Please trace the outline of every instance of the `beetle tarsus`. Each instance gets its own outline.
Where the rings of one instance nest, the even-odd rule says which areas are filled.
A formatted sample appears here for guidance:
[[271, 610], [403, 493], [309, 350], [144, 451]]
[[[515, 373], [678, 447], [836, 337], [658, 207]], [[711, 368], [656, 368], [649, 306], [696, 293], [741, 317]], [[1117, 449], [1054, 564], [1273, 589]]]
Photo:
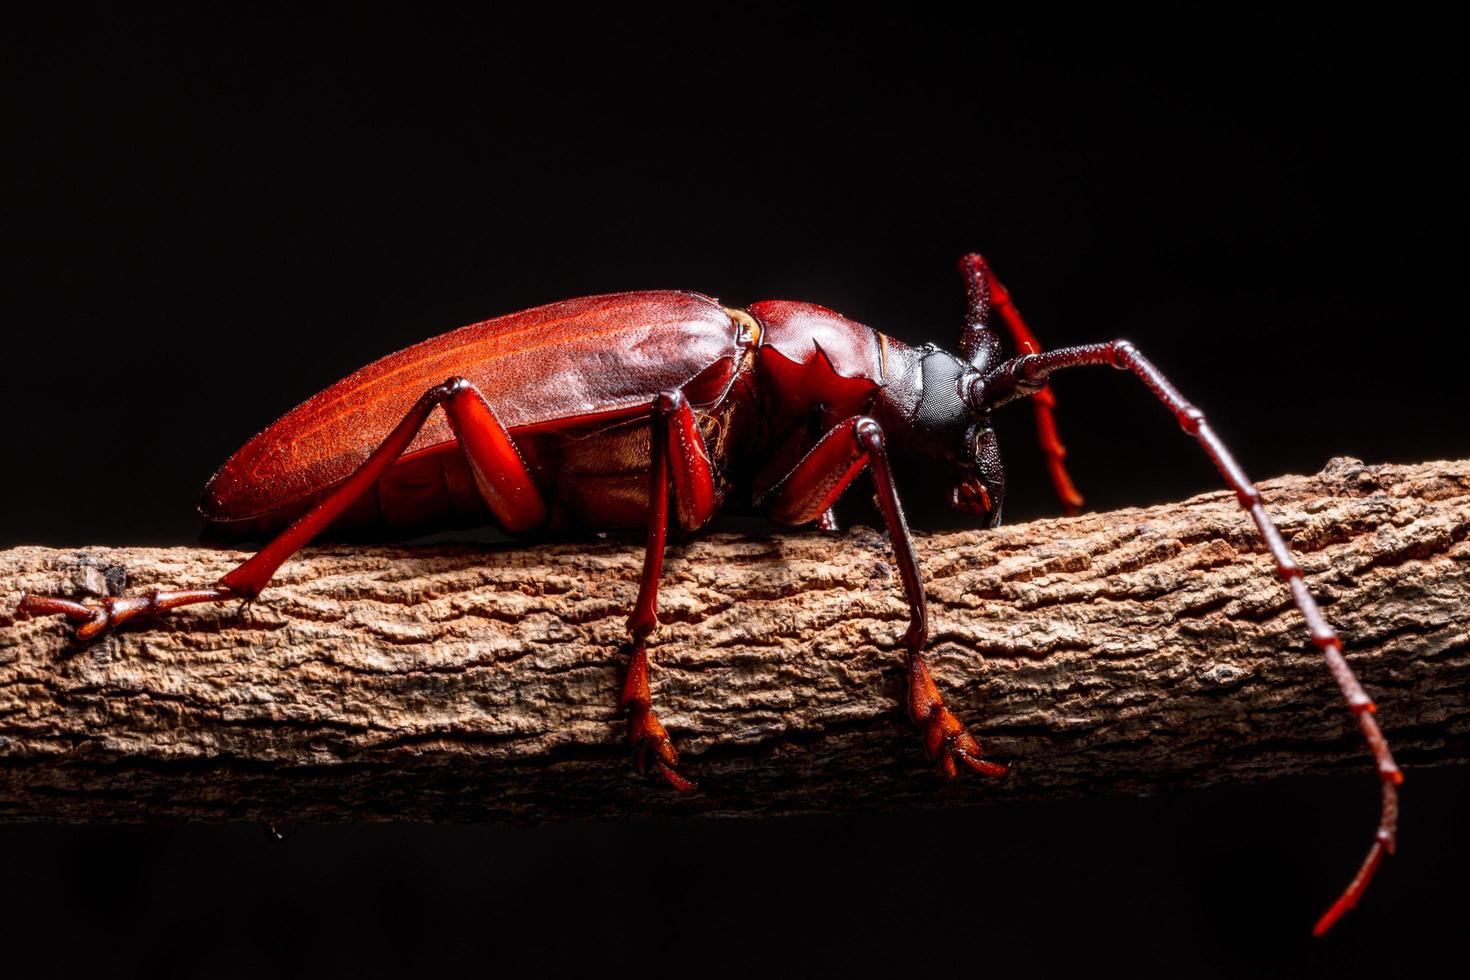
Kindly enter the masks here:
[[961, 762], [978, 773], [995, 778], [1007, 776], [1009, 766], [984, 759], [980, 744], [966, 729], [963, 724], [944, 704], [922, 654], [916, 647], [910, 652], [910, 689], [909, 710], [911, 718], [921, 729], [926, 756], [936, 762], [947, 779], [956, 779], [959, 773], [957, 762]]
[[116, 600], [104, 599], [99, 603], [87, 604], [57, 597], [42, 596], [26, 593], [21, 598], [17, 611], [29, 615], [63, 615], [77, 623], [76, 634], [80, 640], [90, 639], [106, 629], [112, 622], [110, 606]]
[[[941, 735], [938, 747], [928, 756], [937, 761], [939, 770], [947, 780], [955, 780], [959, 774], [959, 763], [963, 763], [976, 772], [994, 778], [1002, 778], [1008, 774], [1008, 766], [980, 758], [980, 744], [962, 728], [956, 735]], [[926, 743], [933, 738], [928, 732], [942, 731], [948, 721], [954, 717], [946, 711], [943, 719], [938, 716], [931, 721], [925, 735]]]
[[695, 783], [689, 780], [678, 771], [678, 754], [671, 738], [653, 710], [648, 682], [648, 660], [645, 645], [641, 641], [636, 644], [618, 706], [628, 709], [628, 738], [633, 751], [635, 767], [640, 775], [647, 773], [650, 761], [658, 774], [675, 789], [682, 793], [691, 793], [697, 788]]
[[641, 776], [647, 774], [651, 762], [654, 770], [672, 787], [682, 793], [693, 793], [697, 787], [695, 783], [683, 776], [677, 769], [678, 753], [670, 737], [647, 701], [633, 701], [629, 707], [628, 733], [634, 756], [634, 765]]
[[926, 753], [929, 758], [936, 760], [942, 773], [950, 780], [957, 778], [959, 772], [957, 763], [962, 763], [980, 774], [994, 778], [1002, 778], [1008, 774], [1008, 766], [982, 758], [982, 749], [978, 742], [965, 728], [955, 715], [941, 704], [936, 706], [925, 721], [921, 722]]
[[634, 756], [634, 765], [640, 775], [647, 775], [651, 764], [654, 771], [680, 793], [691, 793], [697, 788], [695, 783], [683, 776], [677, 769], [678, 753], [672, 741], [652, 710], [641, 706], [634, 706], [630, 713], [628, 729]]
[[170, 591], [153, 590], [141, 595], [114, 597], [101, 597], [86, 603], [60, 598], [27, 594], [23, 596], [19, 608], [23, 613], [44, 615], [55, 614], [64, 615], [78, 623], [76, 634], [79, 639], [89, 640], [138, 616], [151, 616], [183, 606], [203, 602], [216, 602], [236, 597], [228, 587], [213, 587], [205, 589]]
[[670, 786], [679, 792], [685, 794], [693, 794], [697, 789], [697, 785], [684, 777], [674, 768], [660, 761], [656, 763], [656, 768]]

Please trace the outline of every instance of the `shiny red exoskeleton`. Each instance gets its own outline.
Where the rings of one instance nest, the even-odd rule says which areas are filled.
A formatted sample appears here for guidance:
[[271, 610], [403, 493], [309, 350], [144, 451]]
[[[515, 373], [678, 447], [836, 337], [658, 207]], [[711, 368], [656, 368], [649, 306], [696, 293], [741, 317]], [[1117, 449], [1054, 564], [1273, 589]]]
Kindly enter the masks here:
[[[256, 436], [226, 462], [205, 489], [200, 510], [209, 521], [273, 535], [269, 543], [210, 587], [90, 601], [24, 596], [22, 610], [68, 615], [85, 639], [132, 619], [195, 603], [255, 598], [287, 558], [328, 527], [406, 530], [478, 518], [518, 535], [560, 529], [648, 528], [640, 591], [628, 625], [633, 653], [621, 696], [639, 769], [648, 765], [681, 792], [695, 787], [679, 770], [674, 745], [652, 709], [646, 643], [656, 627], [657, 592], [671, 506], [681, 528], [697, 530], [736, 492], [779, 524], [833, 526], [832, 506], [864, 470], [870, 471], [911, 611], [905, 639], [909, 672], [908, 708], [929, 754], [951, 779], [962, 765], [999, 778], [1007, 767], [983, 758], [977, 742], [945, 705], [926, 665], [927, 615], [920, 570], [890, 468], [889, 447], [936, 457], [951, 468], [954, 506], [993, 526], [1000, 518], [1006, 480], [990, 422], [991, 410], [1030, 396], [1055, 489], [1069, 511], [1082, 503], [1063, 466], [1047, 381], [1058, 369], [1106, 364], [1136, 374], [1201, 444], [1259, 530], [1371, 749], [1382, 784], [1381, 816], [1374, 844], [1355, 879], [1316, 925], [1319, 935], [1357, 901], [1384, 853], [1394, 849], [1400, 774], [1374, 718], [1374, 705], [1356, 679], [1256, 489], [1197, 410], [1126, 340], [1043, 352], [980, 255], [961, 262], [968, 312], [957, 356], [933, 346], [913, 348], [820, 306], [769, 300], [739, 311], [687, 291], [632, 292], [566, 301], [466, 326], [381, 359], [309, 399]], [[1002, 329], [1020, 353], [1003, 355]]]

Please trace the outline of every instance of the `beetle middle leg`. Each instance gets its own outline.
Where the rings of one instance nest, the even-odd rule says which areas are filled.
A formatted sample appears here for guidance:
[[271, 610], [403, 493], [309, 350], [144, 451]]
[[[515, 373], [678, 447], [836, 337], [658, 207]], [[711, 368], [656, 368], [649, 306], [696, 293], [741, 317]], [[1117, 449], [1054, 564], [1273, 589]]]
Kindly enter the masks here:
[[406, 450], [434, 408], [442, 404], [471, 468], [479, 491], [497, 520], [509, 531], [528, 531], [544, 524], [548, 509], [513, 440], [477, 388], [463, 378], [453, 377], [425, 392], [369, 457], [342, 483], [255, 554], [222, 577], [212, 588], [177, 591], [153, 591], [141, 596], [108, 597], [95, 604], [29, 594], [21, 599], [20, 610], [34, 614], [61, 614], [80, 622], [76, 635], [85, 640], [140, 615], [153, 615], [191, 604], [253, 598], [263, 590], [282, 563], [326, 528], [381, 477]]
[[895, 486], [881, 426], [870, 417], [851, 417], [829, 430], [786, 476], [762, 496], [761, 502], [774, 520], [789, 524], [804, 524], [820, 519], [865, 468], [871, 470], [877, 494], [877, 501], [887, 527], [910, 610], [910, 622], [904, 637], [909, 669], [909, 712], [914, 723], [922, 728], [925, 750], [948, 778], [956, 778], [958, 761], [983, 774], [996, 777], [1005, 776], [1008, 767], [981, 758], [981, 746], [946, 706], [930, 672], [924, 653], [928, 632], [927, 607], [919, 564]]
[[707, 521], [718, 505], [708, 451], [691, 409], [681, 392], [661, 392], [651, 407], [650, 481], [647, 544], [638, 597], [628, 623], [634, 649], [618, 706], [628, 709], [628, 734], [639, 773], [645, 772], [651, 757], [654, 768], [670, 785], [682, 792], [691, 792], [697, 787], [677, 771], [677, 750], [652, 708], [646, 640], [657, 626], [656, 604], [669, 518], [670, 458], [678, 518], [682, 526], [692, 530]]

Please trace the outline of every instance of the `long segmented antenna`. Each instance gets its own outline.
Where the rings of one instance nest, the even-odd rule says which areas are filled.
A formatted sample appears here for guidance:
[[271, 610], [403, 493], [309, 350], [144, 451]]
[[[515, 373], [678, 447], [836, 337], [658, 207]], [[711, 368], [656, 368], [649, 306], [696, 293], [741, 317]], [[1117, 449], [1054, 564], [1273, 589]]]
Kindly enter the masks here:
[[[1003, 283], [996, 277], [983, 256], [971, 252], [960, 259], [959, 267], [966, 291], [966, 323], [960, 346], [962, 356], [983, 375], [999, 357], [1001, 343], [991, 321], [992, 313], [997, 314], [1020, 354], [1041, 354], [1042, 347], [1025, 322]], [[1044, 386], [1031, 397], [1038, 441], [1046, 460], [1047, 469], [1057, 497], [1068, 514], [1077, 514], [1085, 501], [1071, 480], [1065, 465], [1067, 451], [1060, 438], [1054, 415], [1056, 400], [1049, 387]]]
[[1050, 375], [1061, 369], [1084, 366], [1107, 365], [1134, 373], [1173, 413], [1185, 432], [1195, 437], [1236, 495], [1239, 505], [1249, 513], [1276, 563], [1278, 576], [1286, 583], [1291, 594], [1361, 730], [1374, 759], [1381, 783], [1381, 811], [1376, 836], [1362, 865], [1345, 890], [1317, 922], [1312, 933], [1320, 937], [1361, 898], [1385, 854], [1395, 851], [1398, 810], [1398, 788], [1404, 778], [1374, 717], [1376, 708], [1344, 658], [1341, 641], [1322, 613], [1303, 578], [1303, 571], [1263, 506], [1260, 493], [1195, 406], [1189, 403], [1155, 366], [1125, 339], [1108, 342], [1024, 355], [1010, 359], [976, 382], [984, 388], [973, 395], [993, 408], [1042, 391]]

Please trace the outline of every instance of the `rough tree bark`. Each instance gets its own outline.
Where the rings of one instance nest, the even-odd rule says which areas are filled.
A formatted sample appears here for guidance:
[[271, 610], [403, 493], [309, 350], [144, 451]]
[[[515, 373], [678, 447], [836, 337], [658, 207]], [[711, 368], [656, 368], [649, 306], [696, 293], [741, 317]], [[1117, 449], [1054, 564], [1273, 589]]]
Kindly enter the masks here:
[[[1376, 780], [1359, 736], [1253, 530], [1228, 493], [1213, 493], [1175, 504], [920, 539], [931, 612], [933, 667], [952, 708], [1013, 775], [999, 783], [970, 774], [950, 785], [930, 770], [901, 706], [904, 606], [884, 538], [866, 527], [837, 535], [713, 536], [670, 548], [654, 644], [654, 699], [702, 792], [686, 798], [632, 772], [615, 703], [626, 653], [624, 623], [636, 591], [642, 548], [622, 542], [537, 547], [316, 548], [288, 564], [256, 606], [196, 607], [85, 645], [60, 618], [16, 618], [23, 589], [72, 595], [211, 583], [239, 554], [195, 549], [17, 548], [0, 555], [0, 816], [60, 820], [228, 819], [264, 815], [306, 820], [539, 818], [607, 813], [785, 813], [1124, 791], [1308, 772], [1360, 772], [1369, 798]], [[1470, 461], [1375, 467], [1335, 459], [1320, 476], [1264, 483], [1266, 498], [1341, 634], [1411, 782], [1414, 765], [1464, 763], [1470, 755], [1470, 646], [1464, 612], [1470, 595]]]

